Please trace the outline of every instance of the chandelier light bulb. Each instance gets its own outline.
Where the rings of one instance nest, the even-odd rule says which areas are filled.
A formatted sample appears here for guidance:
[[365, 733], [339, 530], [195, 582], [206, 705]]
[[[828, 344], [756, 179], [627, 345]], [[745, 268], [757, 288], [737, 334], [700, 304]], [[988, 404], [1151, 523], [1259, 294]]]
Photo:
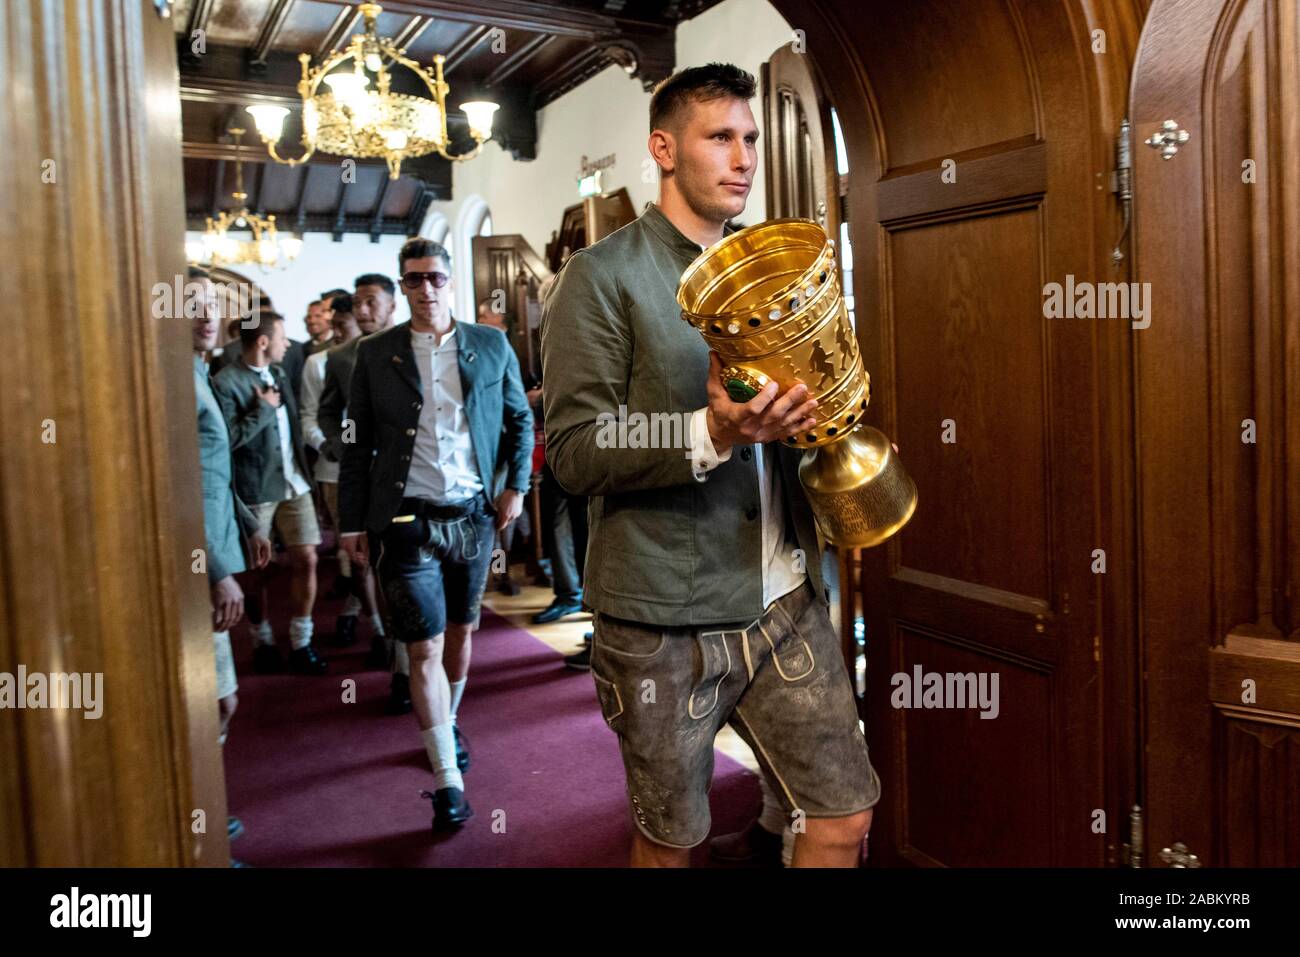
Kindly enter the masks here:
[[325, 81], [329, 86], [336, 100], [343, 105], [355, 110], [359, 105], [365, 101], [366, 93], [365, 88], [369, 82], [367, 78], [354, 72], [340, 72], [326, 76]]
[[301, 238], [294, 236], [287, 236], [280, 241], [281, 249], [285, 257], [290, 260], [296, 259], [302, 249], [303, 241]]
[[368, 70], [375, 73], [379, 73], [382, 68], [382, 60], [380, 54], [374, 50], [365, 55], [365, 65]]
[[268, 105], [246, 107], [247, 112], [252, 115], [260, 135], [266, 140], [277, 143], [281, 137], [284, 120], [290, 110], [284, 107]]
[[466, 114], [472, 134], [481, 139], [488, 139], [491, 135], [495, 112], [499, 109], [499, 105], [489, 101], [469, 101], [460, 105], [460, 109]]

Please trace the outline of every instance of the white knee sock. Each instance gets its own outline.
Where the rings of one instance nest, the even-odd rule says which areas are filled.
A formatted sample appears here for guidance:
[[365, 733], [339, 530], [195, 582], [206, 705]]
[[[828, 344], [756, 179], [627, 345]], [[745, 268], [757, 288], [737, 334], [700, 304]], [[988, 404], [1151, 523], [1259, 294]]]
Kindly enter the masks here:
[[290, 631], [291, 647], [295, 650], [307, 647], [311, 643], [314, 625], [312, 617], [293, 617], [290, 622]]
[[260, 644], [274, 645], [274, 635], [272, 627], [268, 619], [254, 625], [250, 622], [254, 637]]
[[422, 736], [435, 778], [435, 791], [448, 787], [464, 788], [463, 778], [457, 766], [454, 732], [450, 721], [421, 732]]
[[463, 695], [467, 681], [467, 678], [452, 682], [449, 682], [450, 694], [450, 703], [449, 710], [451, 722], [455, 725], [459, 704]]
[[385, 636], [385, 631], [381, 614], [376, 612], [371, 615], [370, 619], [373, 633], [378, 636]]

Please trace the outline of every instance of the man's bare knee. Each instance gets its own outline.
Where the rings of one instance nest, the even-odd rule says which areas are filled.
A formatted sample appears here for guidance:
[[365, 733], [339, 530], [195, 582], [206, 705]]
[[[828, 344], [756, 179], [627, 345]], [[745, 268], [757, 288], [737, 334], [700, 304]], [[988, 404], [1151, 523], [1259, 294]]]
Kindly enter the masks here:
[[423, 662], [440, 658], [443, 650], [444, 640], [444, 635], [440, 634], [436, 636], [407, 644], [408, 655], [411, 662]]
[[807, 835], [817, 843], [825, 845], [852, 846], [860, 844], [869, 831], [874, 810], [868, 809], [844, 817], [807, 819]]

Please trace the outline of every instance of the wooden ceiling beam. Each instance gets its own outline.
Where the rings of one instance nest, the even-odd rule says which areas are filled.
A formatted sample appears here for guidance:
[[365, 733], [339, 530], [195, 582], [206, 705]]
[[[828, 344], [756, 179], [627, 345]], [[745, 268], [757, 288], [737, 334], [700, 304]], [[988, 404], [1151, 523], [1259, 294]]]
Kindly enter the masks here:
[[489, 26], [482, 24], [473, 27], [445, 53], [444, 72], [444, 77], [449, 76], [453, 69], [458, 65], [489, 36]]
[[339, 48], [361, 21], [363, 16], [360, 10], [355, 7], [349, 5], [340, 11], [317, 49], [315, 60], [320, 61]]
[[256, 66], [264, 64], [294, 4], [294, 0], [274, 0], [252, 49], [249, 61]]
[[559, 38], [552, 35], [539, 35], [526, 43], [510, 56], [488, 75], [484, 82], [489, 87], [494, 86], [507, 79], [541, 51], [545, 47]]
[[[385, 12], [435, 16], [444, 19], [537, 33], [593, 39], [617, 36], [623, 23], [640, 27], [664, 25], [630, 18], [617, 17], [530, 0], [494, 0], [490, 4], [478, 0], [384, 0], [382, 5]], [[329, 3], [351, 4], [352, 0], [322, 0]]]

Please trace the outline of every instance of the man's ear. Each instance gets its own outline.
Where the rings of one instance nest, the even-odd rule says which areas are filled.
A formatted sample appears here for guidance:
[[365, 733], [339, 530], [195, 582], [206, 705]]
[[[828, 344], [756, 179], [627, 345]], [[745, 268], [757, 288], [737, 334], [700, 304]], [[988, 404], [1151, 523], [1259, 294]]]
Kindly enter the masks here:
[[650, 154], [663, 173], [671, 173], [675, 165], [675, 143], [672, 136], [664, 130], [656, 129], [650, 135], [648, 142], [648, 147]]

